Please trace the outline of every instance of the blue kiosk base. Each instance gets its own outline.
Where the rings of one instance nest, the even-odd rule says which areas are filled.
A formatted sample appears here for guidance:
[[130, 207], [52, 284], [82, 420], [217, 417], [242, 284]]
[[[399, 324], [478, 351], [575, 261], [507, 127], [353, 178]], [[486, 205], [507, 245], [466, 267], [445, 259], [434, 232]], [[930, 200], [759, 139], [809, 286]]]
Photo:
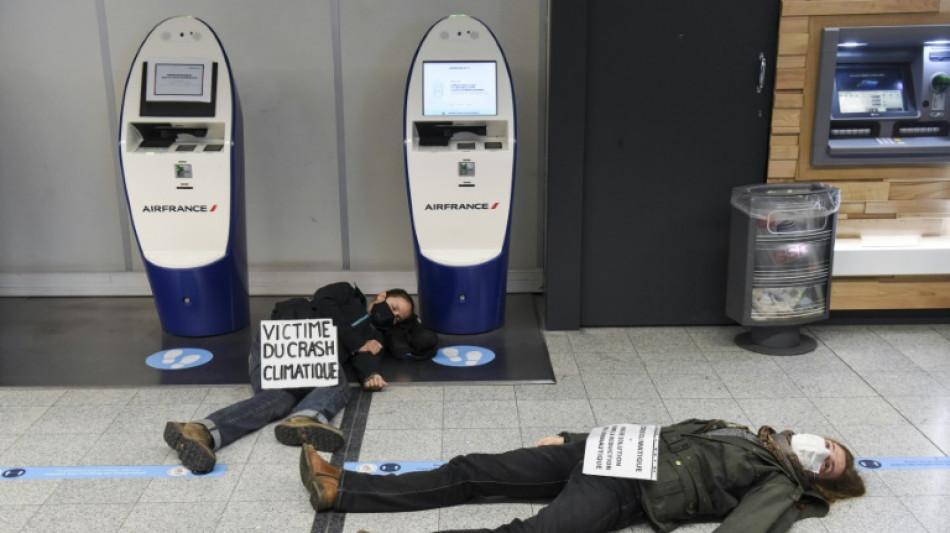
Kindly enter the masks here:
[[502, 254], [487, 262], [473, 266], [455, 267], [436, 263], [417, 253], [418, 265], [418, 288], [419, 314], [425, 326], [440, 333], [461, 335], [483, 333], [501, 327], [505, 319], [507, 256]]

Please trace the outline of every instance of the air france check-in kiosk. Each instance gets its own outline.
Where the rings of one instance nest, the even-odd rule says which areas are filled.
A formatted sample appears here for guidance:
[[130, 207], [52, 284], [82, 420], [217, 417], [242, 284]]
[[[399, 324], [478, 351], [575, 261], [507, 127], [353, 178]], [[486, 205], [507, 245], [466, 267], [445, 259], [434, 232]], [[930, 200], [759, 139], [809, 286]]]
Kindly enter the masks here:
[[430, 28], [416, 51], [408, 79], [404, 117], [404, 136], [407, 183], [417, 256], [420, 315], [427, 327], [447, 334], [474, 334], [498, 328], [504, 323], [508, 251], [516, 153], [516, 119], [512, 82], [505, 57], [492, 32], [480, 21], [467, 15], [453, 15], [441, 20]]
[[842, 27], [824, 28], [822, 36], [819, 75], [816, 97], [812, 158], [813, 166], [824, 166], [950, 162], [950, 102], [946, 91], [950, 88], [950, 25], [925, 25], [921, 26]]
[[216, 35], [202, 20], [185, 16], [168, 19], [153, 28], [139, 49], [129, 73], [123, 100], [119, 145], [120, 158], [132, 220], [163, 329], [170, 334], [195, 337], [223, 334], [237, 330], [249, 324], [249, 305], [247, 280], [241, 112], [228, 61]]

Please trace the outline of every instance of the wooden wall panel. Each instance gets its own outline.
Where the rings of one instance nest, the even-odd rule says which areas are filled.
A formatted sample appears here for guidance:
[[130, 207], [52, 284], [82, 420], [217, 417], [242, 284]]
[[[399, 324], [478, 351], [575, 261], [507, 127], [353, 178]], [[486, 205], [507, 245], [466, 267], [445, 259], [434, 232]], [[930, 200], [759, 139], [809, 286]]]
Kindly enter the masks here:
[[[947, 225], [942, 217], [950, 217], [950, 166], [945, 164], [815, 168], [811, 166], [811, 133], [814, 117], [814, 93], [817, 77], [821, 30], [830, 26], [860, 26], [950, 23], [950, 0], [784, 0], [779, 32], [768, 179], [772, 184], [791, 181], [826, 182], [842, 189], [842, 204], [839, 210], [838, 237], [858, 237], [863, 230], [917, 231], [924, 235], [939, 235]], [[950, 275], [925, 279], [902, 277], [833, 279], [831, 309], [915, 309], [950, 308]]]

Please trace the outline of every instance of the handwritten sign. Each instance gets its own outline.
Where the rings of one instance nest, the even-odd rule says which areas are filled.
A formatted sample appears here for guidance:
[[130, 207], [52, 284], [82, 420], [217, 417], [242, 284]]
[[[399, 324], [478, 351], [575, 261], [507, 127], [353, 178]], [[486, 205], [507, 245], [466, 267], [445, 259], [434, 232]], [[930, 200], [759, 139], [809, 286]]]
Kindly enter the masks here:
[[660, 432], [660, 425], [615, 424], [592, 430], [586, 442], [583, 474], [649, 480], [657, 480], [658, 447]]
[[340, 371], [336, 329], [331, 319], [308, 319], [304, 320], [263, 320], [260, 327], [261, 351], [261, 385], [264, 389], [328, 387], [337, 385], [340, 378]]

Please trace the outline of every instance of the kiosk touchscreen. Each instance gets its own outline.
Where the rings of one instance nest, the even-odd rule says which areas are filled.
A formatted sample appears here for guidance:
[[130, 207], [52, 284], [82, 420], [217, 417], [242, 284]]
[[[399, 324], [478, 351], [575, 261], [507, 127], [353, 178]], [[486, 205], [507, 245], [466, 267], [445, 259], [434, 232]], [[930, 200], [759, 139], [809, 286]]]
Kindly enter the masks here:
[[430, 28], [416, 51], [408, 79], [404, 115], [404, 139], [407, 183], [417, 256], [420, 315], [427, 327], [447, 334], [474, 334], [494, 329], [504, 324], [508, 250], [516, 152], [516, 124], [514, 94], [507, 61], [493, 34], [482, 22], [468, 15], [455, 15], [442, 19]]
[[812, 152], [813, 164], [817, 166], [950, 162], [950, 121], [946, 92], [950, 85], [950, 26], [923, 26], [859, 27], [825, 28], [823, 32], [815, 112], [815, 124]]
[[198, 18], [184, 16], [168, 19], [154, 27], [140, 47], [130, 70], [123, 99], [119, 144], [120, 158], [130, 213], [163, 329], [170, 334], [193, 337], [223, 334], [243, 328], [250, 322], [247, 280], [241, 112], [228, 61], [214, 31]]

